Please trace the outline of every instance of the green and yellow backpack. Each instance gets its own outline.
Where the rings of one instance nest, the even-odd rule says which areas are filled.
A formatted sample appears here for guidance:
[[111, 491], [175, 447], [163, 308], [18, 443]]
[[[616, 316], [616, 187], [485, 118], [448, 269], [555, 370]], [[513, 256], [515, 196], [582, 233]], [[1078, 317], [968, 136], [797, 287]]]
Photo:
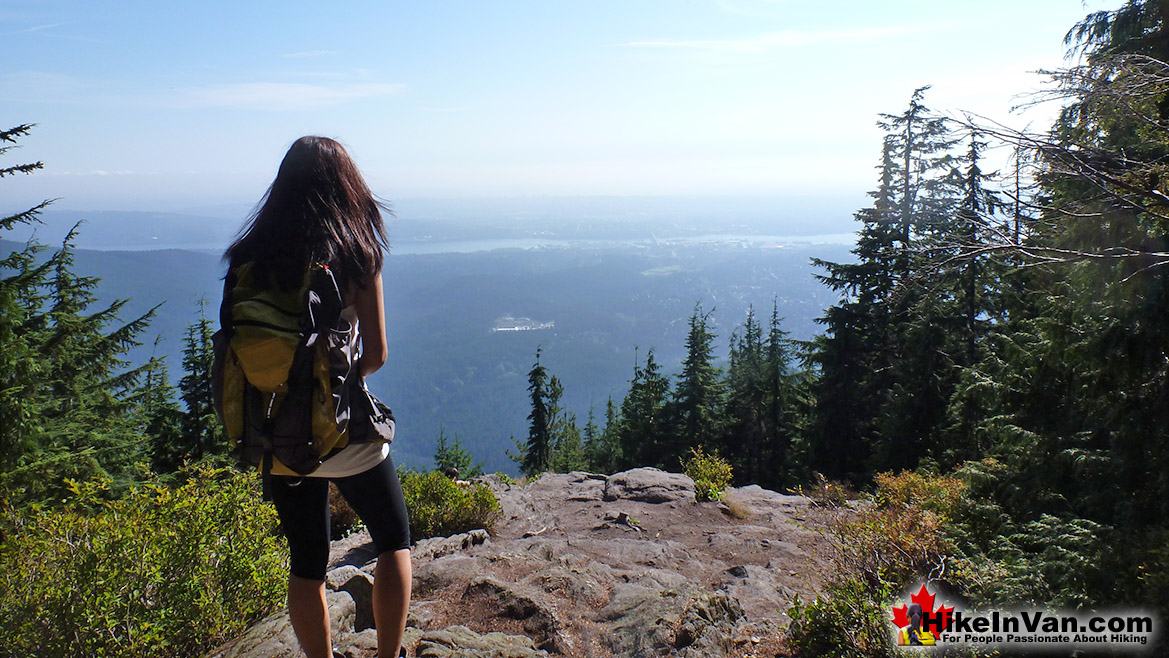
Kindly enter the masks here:
[[333, 454], [350, 443], [366, 439], [349, 436], [350, 398], [355, 385], [357, 352], [355, 328], [342, 316], [344, 302], [334, 274], [327, 266], [316, 264], [307, 269], [300, 287], [283, 290], [268, 281], [257, 281], [251, 262], [233, 268], [226, 277], [220, 315], [221, 329], [214, 335], [215, 361], [213, 380], [217, 409], [233, 448], [233, 454], [241, 461], [261, 467], [267, 488], [268, 475], [309, 475]]

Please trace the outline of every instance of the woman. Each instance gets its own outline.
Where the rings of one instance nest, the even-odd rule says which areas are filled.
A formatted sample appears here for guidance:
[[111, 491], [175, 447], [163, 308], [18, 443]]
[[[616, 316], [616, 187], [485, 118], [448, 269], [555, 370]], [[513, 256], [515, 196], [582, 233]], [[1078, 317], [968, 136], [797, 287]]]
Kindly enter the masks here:
[[[359, 377], [366, 377], [384, 365], [387, 355], [381, 271], [386, 237], [380, 205], [344, 148], [332, 139], [308, 136], [297, 139], [285, 156], [274, 181], [240, 235], [223, 256], [232, 268], [251, 262], [255, 279], [287, 290], [301, 285], [305, 271], [313, 262], [328, 265], [345, 295], [345, 317], [357, 325], [361, 351], [356, 367]], [[307, 658], [328, 658], [332, 655], [325, 578], [329, 549], [328, 481], [332, 480], [366, 525], [378, 551], [373, 600], [380, 657], [399, 656], [410, 595], [411, 576], [409, 524], [401, 489], [387, 443], [362, 443], [346, 446], [306, 478], [273, 476], [270, 491], [290, 547], [289, 614], [296, 635]]]

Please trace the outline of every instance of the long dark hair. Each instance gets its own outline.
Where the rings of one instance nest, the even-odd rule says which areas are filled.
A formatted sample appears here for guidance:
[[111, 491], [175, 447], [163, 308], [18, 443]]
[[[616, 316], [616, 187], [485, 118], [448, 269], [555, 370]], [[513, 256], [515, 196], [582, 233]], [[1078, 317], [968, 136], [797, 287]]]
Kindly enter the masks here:
[[300, 285], [306, 268], [315, 261], [332, 267], [341, 285], [347, 288], [354, 283], [361, 285], [381, 270], [387, 239], [381, 212], [390, 210], [373, 195], [356, 166], [342, 145], [333, 139], [306, 135], [292, 144], [282, 161], [275, 179], [223, 257], [233, 267], [251, 261], [257, 280], [269, 279], [284, 290]]

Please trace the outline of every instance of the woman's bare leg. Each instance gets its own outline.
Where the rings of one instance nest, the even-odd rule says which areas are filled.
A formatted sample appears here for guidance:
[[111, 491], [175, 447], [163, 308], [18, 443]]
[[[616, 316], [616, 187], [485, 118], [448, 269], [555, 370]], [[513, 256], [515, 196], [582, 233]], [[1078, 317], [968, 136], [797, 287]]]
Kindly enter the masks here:
[[383, 552], [379, 557], [375, 570], [373, 599], [374, 617], [377, 630], [379, 653], [379, 658], [398, 658], [411, 594], [412, 574], [410, 549]]
[[288, 609], [293, 629], [302, 649], [308, 658], [331, 658], [331, 644], [330, 619], [327, 606], [325, 582], [290, 576], [288, 588]]

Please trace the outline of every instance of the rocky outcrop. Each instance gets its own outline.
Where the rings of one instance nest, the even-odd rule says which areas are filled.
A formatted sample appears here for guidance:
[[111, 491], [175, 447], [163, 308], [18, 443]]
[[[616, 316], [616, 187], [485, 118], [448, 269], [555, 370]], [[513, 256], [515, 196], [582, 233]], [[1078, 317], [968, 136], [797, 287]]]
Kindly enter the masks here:
[[[249, 629], [246, 633], [209, 654], [206, 658], [290, 658], [302, 656], [294, 633], [288, 619], [287, 613], [283, 611], [272, 615]], [[356, 607], [352, 598], [345, 592], [329, 591], [327, 597], [333, 632], [342, 635], [353, 633]]]
[[[819, 589], [818, 573], [824, 571], [826, 548], [817, 527], [823, 522], [807, 499], [750, 487], [729, 490], [725, 503], [695, 503], [693, 483], [686, 476], [645, 468], [607, 476], [585, 473], [547, 474], [523, 486], [492, 477], [482, 479], [498, 496], [505, 515], [490, 534], [480, 531], [421, 541], [413, 548], [414, 581], [406, 644], [412, 656], [496, 658], [570, 657], [705, 657], [762, 655], [757, 648], [775, 646], [787, 622], [784, 612], [797, 594], [806, 600]], [[359, 534], [333, 544], [328, 583], [336, 650], [349, 658], [371, 658], [376, 655], [376, 635], [372, 627], [372, 573], [376, 562], [367, 538]], [[295, 655], [296, 645], [284, 613], [271, 617], [209, 656], [228, 658], [263, 658]]]
[[677, 501], [694, 502], [696, 494], [695, 483], [685, 475], [665, 472], [655, 468], [637, 468], [610, 476], [605, 481], [603, 489], [603, 499], [607, 501], [626, 500], [653, 503], [665, 503]]

